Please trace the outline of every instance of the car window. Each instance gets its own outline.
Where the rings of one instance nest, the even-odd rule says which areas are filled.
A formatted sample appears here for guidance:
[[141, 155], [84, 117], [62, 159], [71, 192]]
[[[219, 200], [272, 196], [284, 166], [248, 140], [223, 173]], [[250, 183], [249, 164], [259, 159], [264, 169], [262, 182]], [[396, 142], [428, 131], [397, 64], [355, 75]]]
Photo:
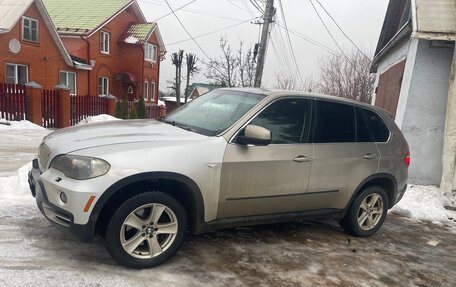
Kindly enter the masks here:
[[325, 101], [317, 101], [317, 115], [314, 139], [315, 143], [332, 143], [351, 142], [355, 142], [355, 114], [353, 106], [333, 102]]
[[364, 113], [364, 110], [360, 108], [355, 108], [356, 112], [356, 141], [359, 142], [373, 142], [374, 140], [371, 135], [368, 125], [366, 121], [366, 117]]
[[388, 128], [384, 122], [380, 117], [379, 115], [372, 111], [366, 110], [364, 110], [366, 117], [367, 121], [369, 125], [375, 140], [375, 142], [384, 142], [388, 141], [389, 136], [390, 132]]
[[304, 143], [308, 142], [308, 137], [310, 125], [311, 105], [311, 100], [305, 99], [282, 99], [272, 103], [250, 122], [250, 124], [263, 127], [271, 131], [272, 137], [271, 144], [283, 144]]

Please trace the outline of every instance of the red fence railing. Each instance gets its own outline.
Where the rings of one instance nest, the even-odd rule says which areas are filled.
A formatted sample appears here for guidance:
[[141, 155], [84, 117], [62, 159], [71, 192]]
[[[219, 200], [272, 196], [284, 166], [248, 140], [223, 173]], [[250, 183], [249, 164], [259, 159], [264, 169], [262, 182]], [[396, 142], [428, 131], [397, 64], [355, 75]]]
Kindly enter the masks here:
[[0, 83], [0, 118], [3, 118], [7, 120], [25, 120], [26, 112], [26, 105], [25, 86], [23, 85], [12, 84]]
[[108, 114], [108, 100], [106, 97], [92, 96], [70, 96], [70, 112], [71, 126], [76, 124], [87, 117], [92, 116], [103, 114]]
[[154, 104], [146, 104], [146, 110], [148, 117], [148, 118], [153, 119], [157, 119], [161, 117], [160, 112], [160, 107]]
[[41, 102], [42, 116], [42, 126], [46, 128], [58, 128], [59, 126], [58, 120], [59, 116], [59, 111], [60, 101], [59, 92], [55, 90], [42, 90]]
[[[161, 117], [160, 114], [160, 107], [155, 104], [156, 103], [151, 103], [147, 102], [146, 104], [145, 102], [145, 107], [147, 115], [147, 118], [152, 119], [157, 119]], [[128, 114], [130, 115], [133, 105], [136, 105], [136, 112], [138, 112], [137, 108], [138, 110], [137, 102], [132, 101], [128, 101]]]

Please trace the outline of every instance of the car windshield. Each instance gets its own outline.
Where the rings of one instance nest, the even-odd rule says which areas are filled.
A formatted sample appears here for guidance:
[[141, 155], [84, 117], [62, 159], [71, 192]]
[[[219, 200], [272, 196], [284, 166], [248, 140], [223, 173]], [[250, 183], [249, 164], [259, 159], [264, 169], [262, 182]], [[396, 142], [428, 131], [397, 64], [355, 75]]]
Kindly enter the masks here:
[[195, 99], [183, 106], [179, 108], [164, 118], [163, 121], [195, 132], [209, 136], [214, 136], [224, 131], [228, 128], [265, 97], [265, 95], [226, 90], [215, 90]]

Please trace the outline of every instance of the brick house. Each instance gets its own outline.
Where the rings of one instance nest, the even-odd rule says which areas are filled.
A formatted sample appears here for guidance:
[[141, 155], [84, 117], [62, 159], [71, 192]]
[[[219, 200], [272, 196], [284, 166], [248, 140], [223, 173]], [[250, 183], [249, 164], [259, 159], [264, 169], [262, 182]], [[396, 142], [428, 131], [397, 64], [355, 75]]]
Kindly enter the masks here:
[[[49, 16], [41, 0], [17, 0], [14, 4], [0, 8], [0, 82], [20, 84], [26, 83], [30, 81], [35, 81], [47, 89], [50, 89], [59, 83], [59, 70], [66, 70], [83, 75], [87, 73], [85, 69], [91, 69], [91, 67], [79, 66], [74, 63], [55, 29]], [[10, 51], [10, 45], [19, 49], [14, 52]]]
[[[62, 82], [71, 88], [71, 94], [86, 95], [113, 95], [120, 98], [127, 93], [132, 101], [142, 94], [147, 101], [157, 101], [160, 61], [164, 57], [165, 49], [157, 24], [146, 21], [136, 0], [17, 0], [14, 5], [21, 8], [15, 8], [16, 19], [11, 20], [9, 29], [6, 24], [0, 25], [0, 58], [4, 67], [0, 72], [0, 81], [20, 83], [34, 81], [48, 89]], [[8, 49], [8, 43], [13, 38], [18, 39], [22, 47], [18, 54], [13, 54]], [[13, 67], [17, 76], [13, 79]]]

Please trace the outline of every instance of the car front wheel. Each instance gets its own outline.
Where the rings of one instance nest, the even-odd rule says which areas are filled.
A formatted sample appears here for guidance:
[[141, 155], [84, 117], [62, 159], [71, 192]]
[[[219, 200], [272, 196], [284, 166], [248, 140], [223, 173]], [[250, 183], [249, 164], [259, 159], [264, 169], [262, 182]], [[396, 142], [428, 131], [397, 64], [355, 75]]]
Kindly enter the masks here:
[[187, 217], [184, 209], [180, 203], [170, 196], [164, 193], [158, 192], [147, 192], [136, 195], [124, 202], [114, 213], [108, 225], [106, 233], [106, 246], [108, 251], [113, 257], [117, 261], [121, 264], [131, 268], [149, 268], [160, 264], [167, 260], [175, 254], [182, 244], [184, 239], [187, 228]]
[[357, 196], [348, 210], [346, 215], [340, 222], [341, 226], [349, 233], [354, 235], [363, 237], [372, 235], [380, 228], [384, 221], [388, 210], [388, 198], [384, 189], [378, 186], [372, 186], [365, 189]]

